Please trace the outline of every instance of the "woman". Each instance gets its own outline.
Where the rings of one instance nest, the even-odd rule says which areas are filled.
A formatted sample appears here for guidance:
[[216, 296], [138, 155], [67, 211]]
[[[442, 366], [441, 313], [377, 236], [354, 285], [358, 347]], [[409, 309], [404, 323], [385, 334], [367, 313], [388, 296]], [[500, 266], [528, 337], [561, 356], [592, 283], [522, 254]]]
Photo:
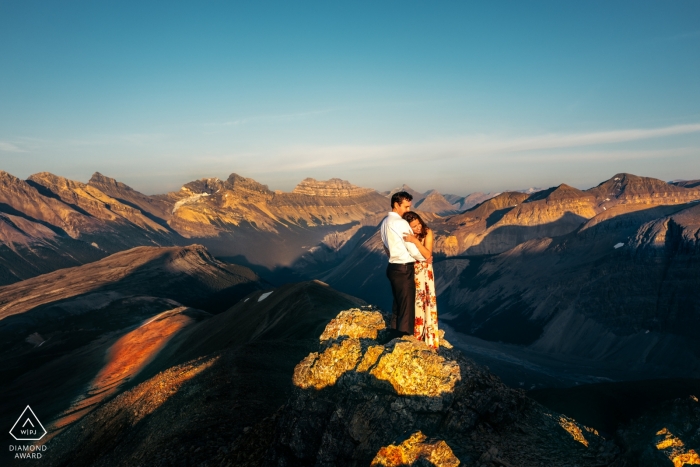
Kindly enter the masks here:
[[434, 237], [433, 232], [425, 223], [417, 213], [409, 211], [402, 216], [409, 224], [414, 234], [405, 236], [404, 240], [415, 244], [420, 252], [427, 261], [415, 262], [416, 303], [415, 316], [414, 337], [424, 341], [436, 351], [439, 347], [439, 339], [437, 321], [437, 311], [433, 269], [431, 261]]

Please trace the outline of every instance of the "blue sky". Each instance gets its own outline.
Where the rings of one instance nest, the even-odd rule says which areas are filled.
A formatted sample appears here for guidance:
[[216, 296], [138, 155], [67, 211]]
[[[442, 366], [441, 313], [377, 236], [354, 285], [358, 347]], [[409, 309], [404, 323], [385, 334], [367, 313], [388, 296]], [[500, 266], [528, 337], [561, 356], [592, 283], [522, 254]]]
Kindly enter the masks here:
[[277, 189], [290, 190], [305, 177], [324, 179], [338, 177], [382, 190], [405, 183], [421, 191], [432, 188], [455, 194], [555, 185], [563, 182], [586, 189], [621, 171], [665, 179], [700, 178], [700, 1], [665, 2], [417, 2], [405, 1], [345, 2], [41, 2], [0, 0], [0, 168], [20, 177], [44, 170], [85, 182], [95, 170], [116, 178], [148, 194], [173, 190], [191, 179], [240, 173]]

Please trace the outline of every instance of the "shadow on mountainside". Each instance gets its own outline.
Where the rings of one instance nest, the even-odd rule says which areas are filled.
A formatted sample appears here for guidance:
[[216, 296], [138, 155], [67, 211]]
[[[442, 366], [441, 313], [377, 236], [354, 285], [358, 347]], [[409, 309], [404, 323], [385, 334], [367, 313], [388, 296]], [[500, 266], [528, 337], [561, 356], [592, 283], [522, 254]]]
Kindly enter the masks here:
[[449, 309], [450, 316], [442, 315], [457, 331], [495, 341], [518, 343], [510, 338], [520, 335], [520, 322], [525, 321], [533, 328], [532, 337], [537, 351], [557, 355], [587, 358], [593, 365], [597, 360], [607, 365], [617, 362], [621, 370], [636, 372], [634, 378], [696, 375], [700, 364], [700, 342], [697, 338], [700, 321], [697, 305], [700, 301], [700, 274], [698, 253], [679, 247], [680, 235], [671, 223], [662, 245], [651, 245], [637, 239], [638, 231], [654, 221], [661, 223], [665, 218], [695, 205], [659, 206], [592, 220], [573, 233], [550, 239], [532, 240], [502, 254], [484, 258], [478, 264], [472, 256], [457, 283], [438, 297], [439, 309]]
[[[589, 219], [567, 211], [561, 218], [555, 221], [533, 226], [513, 225], [507, 225], [499, 226], [488, 232], [479, 243], [466, 249], [464, 254], [471, 255], [497, 254], [508, 250], [520, 244], [533, 239], [545, 237], [552, 237], [564, 235], [576, 230]], [[502, 218], [511, 208], [495, 212], [491, 215], [502, 212]]]
[[642, 415], [651, 408], [665, 401], [688, 397], [700, 394], [700, 379], [664, 379], [660, 380], [649, 380], [591, 384], [568, 388], [548, 388], [529, 391], [528, 395], [545, 406], [574, 418], [607, 434], [612, 435], [623, 425]]
[[64, 230], [59, 227], [53, 225], [48, 222], [37, 219], [30, 216], [5, 203], [0, 203], [0, 213], [8, 214], [14, 216], [20, 217], [29, 221], [33, 223], [39, 224], [47, 228], [56, 234], [63, 237], [70, 237]]
[[[123, 266], [104, 266], [100, 262], [54, 273], [0, 289], [4, 306], [26, 306], [28, 310], [7, 316], [0, 321], [0, 391], [0, 423], [11, 424], [27, 403], [46, 418], [66, 409], [75, 398], [80, 396], [105, 363], [106, 352], [117, 339], [159, 313], [184, 305], [217, 313], [254, 291], [265, 287], [251, 271], [239, 266], [213, 262], [202, 246], [179, 249], [166, 251], [137, 249], [123, 253]], [[148, 254], [157, 253], [154, 258], [135, 268], [121, 272], [132, 260], [130, 256]], [[101, 276], [105, 267], [107, 276]], [[37, 296], [32, 303], [32, 293]]]
[[[295, 465], [365, 465], [369, 464], [391, 466], [397, 452], [438, 465], [454, 465], [457, 458], [467, 465], [477, 459], [483, 462], [516, 461], [516, 466], [538, 466], [543, 459], [554, 465], [600, 465], [600, 459], [614, 457], [614, 447], [575, 422], [546, 411], [519, 392], [505, 387], [499, 380], [449, 349], [441, 349], [439, 356], [415, 340], [398, 340], [382, 345], [370, 337], [344, 337], [342, 331], [327, 338], [320, 354], [308, 352], [318, 349], [318, 339], [287, 337], [286, 325], [297, 320], [284, 319], [266, 326], [269, 338], [261, 338], [217, 352], [165, 370], [104, 405], [48, 443], [44, 463], [54, 466], [199, 465], [277, 465], [285, 459]], [[316, 296], [322, 286], [307, 282], [286, 293]], [[332, 383], [319, 390], [301, 385]], [[427, 376], [406, 370], [422, 368]], [[328, 317], [331, 308], [322, 307], [322, 315]], [[256, 292], [249, 301], [262, 295]], [[237, 305], [239, 315], [244, 309]]]
[[283, 235], [277, 232], [261, 230], [250, 224], [242, 224], [236, 228], [235, 232], [222, 231], [217, 237], [192, 237], [189, 241], [203, 244], [215, 257], [224, 258], [236, 258], [239, 262], [243, 258], [245, 264], [268, 281], [275, 282], [274, 271], [290, 267], [313, 247], [321, 243], [326, 235], [350, 229], [358, 223], [352, 222], [344, 225], [320, 225], [312, 227], [305, 227], [292, 224], [278, 227], [283, 230]]
[[39, 194], [45, 197], [54, 199], [68, 206], [72, 209], [81, 214], [88, 217], [94, 217], [92, 214], [75, 204], [70, 203], [54, 192], [45, 186], [33, 180], [29, 179], [24, 181], [28, 185], [36, 189]]
[[[47, 458], [51, 465], [133, 465], [137, 456], [157, 463], [159, 458], [170, 459], [165, 464], [201, 462], [223, 452], [244, 430], [274, 413], [290, 394], [291, 384], [289, 377], [295, 365], [317, 345], [317, 337], [327, 323], [342, 309], [365, 304], [361, 300], [345, 296], [315, 281], [281, 287], [265, 297], [262, 292], [255, 292], [229, 310], [189, 328], [170, 342], [149, 365], [130, 384], [131, 389], [106, 404], [49, 442]], [[109, 420], [105, 425], [97, 420]]]

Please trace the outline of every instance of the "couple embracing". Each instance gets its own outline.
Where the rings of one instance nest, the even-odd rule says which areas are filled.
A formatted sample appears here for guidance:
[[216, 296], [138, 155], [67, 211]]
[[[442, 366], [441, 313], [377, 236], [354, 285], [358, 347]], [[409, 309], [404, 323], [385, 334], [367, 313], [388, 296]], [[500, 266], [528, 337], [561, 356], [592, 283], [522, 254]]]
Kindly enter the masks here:
[[410, 211], [412, 198], [410, 194], [402, 191], [392, 195], [391, 202], [392, 210], [383, 221], [381, 225], [381, 236], [389, 261], [386, 273], [391, 284], [393, 299], [391, 326], [396, 336], [412, 335], [434, 349], [438, 349], [439, 343], [436, 300], [432, 262], [433, 232], [417, 214]]

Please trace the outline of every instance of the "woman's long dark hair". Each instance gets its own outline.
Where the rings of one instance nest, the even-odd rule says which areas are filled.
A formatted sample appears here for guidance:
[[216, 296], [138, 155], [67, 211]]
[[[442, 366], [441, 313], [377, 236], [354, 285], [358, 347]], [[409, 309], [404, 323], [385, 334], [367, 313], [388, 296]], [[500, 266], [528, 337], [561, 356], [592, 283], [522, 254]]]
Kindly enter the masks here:
[[421, 241], [425, 238], [429, 229], [427, 225], [418, 214], [412, 211], [405, 212], [402, 217], [406, 220], [409, 224], [415, 220], [418, 220], [422, 227], [421, 233], [415, 236]]

